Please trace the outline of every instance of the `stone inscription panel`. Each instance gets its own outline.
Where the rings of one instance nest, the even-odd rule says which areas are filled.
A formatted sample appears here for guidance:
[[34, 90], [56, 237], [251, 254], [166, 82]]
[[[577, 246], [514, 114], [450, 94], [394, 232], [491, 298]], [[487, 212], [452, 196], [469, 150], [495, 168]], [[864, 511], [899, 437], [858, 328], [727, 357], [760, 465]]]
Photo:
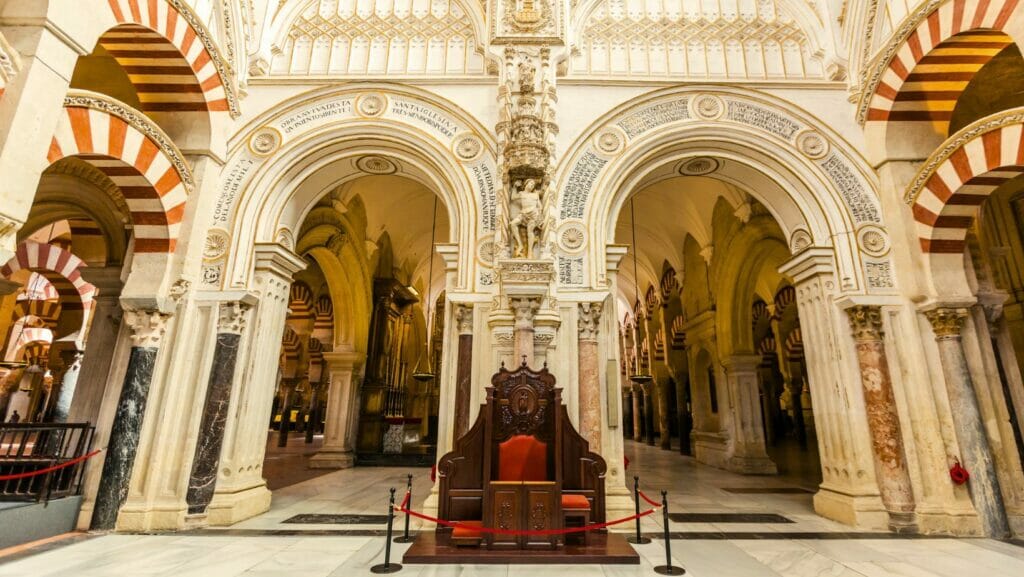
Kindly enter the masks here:
[[496, 214], [497, 198], [496, 194], [494, 172], [488, 162], [483, 162], [470, 167], [471, 172], [480, 196], [480, 200], [481, 206], [480, 225], [483, 231], [492, 232], [496, 229]]
[[591, 190], [600, 172], [609, 161], [600, 157], [589, 149], [573, 167], [563, 192], [560, 210], [560, 217], [564, 220], [570, 218], [582, 219]]
[[425, 126], [429, 132], [442, 137], [446, 140], [451, 140], [461, 128], [450, 116], [432, 107], [422, 103], [400, 98], [392, 97], [390, 107], [390, 115]]
[[644, 108], [620, 121], [617, 125], [627, 134], [629, 138], [633, 138], [651, 129], [673, 122], [689, 118], [688, 99], [683, 98], [659, 103]]
[[741, 102], [729, 101], [727, 118], [733, 121], [757, 127], [790, 141], [801, 128], [797, 123], [782, 115], [764, 108]]
[[213, 215], [214, 224], [222, 225], [227, 223], [239, 193], [247, 182], [258, 160], [246, 156], [242, 156], [229, 166], [222, 177], [220, 194]]
[[558, 270], [558, 282], [562, 285], [578, 286], [584, 284], [583, 258], [579, 257], [559, 257]]
[[865, 222], [881, 223], [878, 207], [877, 207], [873, 199], [853, 171], [838, 154], [833, 153], [819, 164], [836, 186], [850, 210], [854, 218], [858, 223]]
[[276, 125], [282, 134], [286, 137], [300, 130], [306, 130], [343, 118], [352, 116], [354, 98], [345, 98], [326, 102], [323, 102], [301, 109], [277, 121]]

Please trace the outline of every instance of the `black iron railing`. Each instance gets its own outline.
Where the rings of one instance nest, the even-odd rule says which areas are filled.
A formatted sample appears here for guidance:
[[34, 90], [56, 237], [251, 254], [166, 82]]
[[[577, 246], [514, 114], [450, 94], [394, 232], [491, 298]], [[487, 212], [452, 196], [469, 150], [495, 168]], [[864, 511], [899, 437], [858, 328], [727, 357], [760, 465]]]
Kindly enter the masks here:
[[22, 424], [0, 424], [0, 501], [41, 501], [79, 494], [86, 462], [85, 457], [89, 453], [95, 428], [89, 423], [26, 423]]

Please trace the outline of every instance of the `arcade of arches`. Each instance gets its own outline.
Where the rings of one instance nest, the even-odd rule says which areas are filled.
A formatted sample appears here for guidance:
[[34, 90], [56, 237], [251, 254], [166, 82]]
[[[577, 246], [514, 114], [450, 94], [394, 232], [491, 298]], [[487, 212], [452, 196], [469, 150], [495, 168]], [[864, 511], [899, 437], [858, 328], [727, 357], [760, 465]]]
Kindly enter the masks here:
[[[0, 0], [0, 416], [5, 423], [92, 423], [101, 454], [85, 467], [79, 529], [155, 531], [232, 525], [265, 513], [286, 476], [306, 479], [353, 467], [431, 467], [475, 421], [492, 375], [501, 365], [547, 367], [556, 378], [573, 424], [609, 466], [604, 478], [609, 520], [632, 514], [628, 456], [646, 442], [682, 463], [782, 481], [811, 491], [816, 514], [857, 529], [1000, 538], [1024, 533], [1024, 7], [1015, 0], [856, 1], [736, 0], [422, 1], [356, 0]], [[438, 486], [420, 498], [426, 511], [438, 511]], [[971, 474], [968, 484], [956, 484], [949, 472], [958, 463]]]

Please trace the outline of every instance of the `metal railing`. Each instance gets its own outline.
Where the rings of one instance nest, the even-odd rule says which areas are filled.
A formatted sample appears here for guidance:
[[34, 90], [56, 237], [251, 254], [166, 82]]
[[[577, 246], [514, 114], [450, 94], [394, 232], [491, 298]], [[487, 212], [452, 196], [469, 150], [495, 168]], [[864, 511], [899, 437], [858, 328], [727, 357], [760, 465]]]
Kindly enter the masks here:
[[[86, 462], [82, 459], [89, 452], [95, 428], [89, 423], [38, 423], [10, 424], [0, 424], [0, 478], [23, 475], [58, 467], [45, 473], [0, 481], [0, 501], [42, 501], [79, 494]], [[59, 467], [73, 461], [77, 461], [69, 466]]]

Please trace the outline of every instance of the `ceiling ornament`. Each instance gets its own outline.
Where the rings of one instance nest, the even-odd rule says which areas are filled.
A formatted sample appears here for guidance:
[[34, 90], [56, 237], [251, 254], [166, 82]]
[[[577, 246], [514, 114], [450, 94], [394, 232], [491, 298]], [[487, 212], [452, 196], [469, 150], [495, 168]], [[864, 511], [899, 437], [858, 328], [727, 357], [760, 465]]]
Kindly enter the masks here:
[[360, 158], [356, 161], [356, 165], [360, 170], [369, 174], [378, 175], [388, 175], [396, 173], [398, 169], [397, 165], [393, 162], [385, 157], [374, 155], [368, 155]]
[[683, 162], [679, 167], [678, 171], [681, 175], [688, 176], [702, 176], [713, 173], [719, 168], [720, 164], [717, 159], [710, 157], [697, 157]]

